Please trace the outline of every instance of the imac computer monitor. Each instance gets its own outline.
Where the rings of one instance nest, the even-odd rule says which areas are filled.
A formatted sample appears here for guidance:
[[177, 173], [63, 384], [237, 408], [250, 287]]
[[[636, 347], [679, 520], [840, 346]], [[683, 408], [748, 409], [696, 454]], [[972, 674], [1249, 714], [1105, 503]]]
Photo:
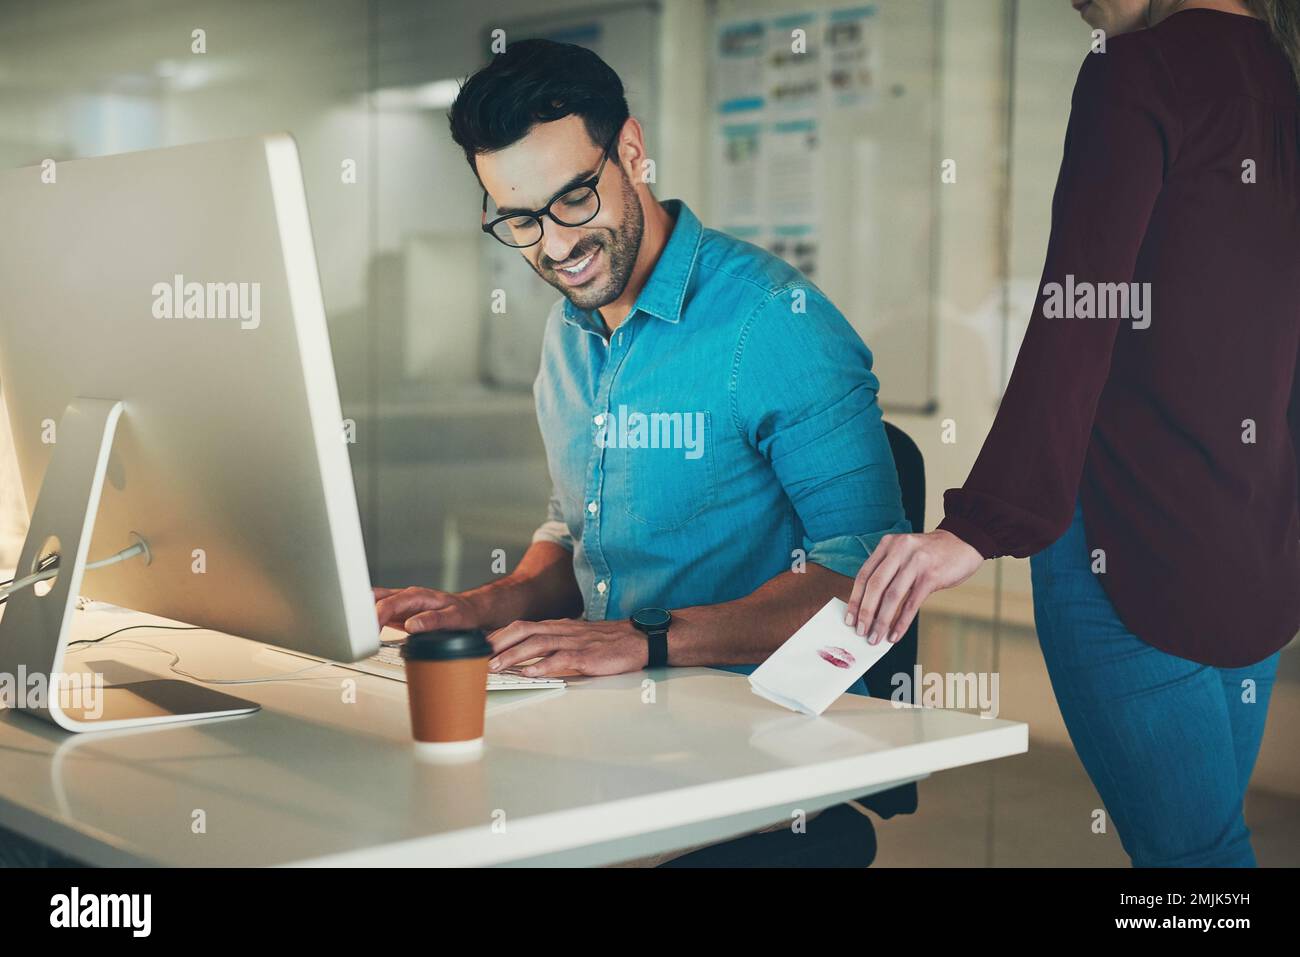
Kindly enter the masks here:
[[[0, 172], [0, 379], [31, 523], [15, 578], [54, 570], [54, 577], [9, 595], [0, 623], [0, 673], [63, 675], [69, 624], [79, 595], [321, 657], [351, 663], [376, 652], [379, 638], [358, 513], [297, 148], [289, 135], [274, 135], [63, 162]], [[62, 706], [53, 695], [32, 710], [66, 730], [79, 731], [245, 713], [257, 707], [192, 682], [162, 680], [108, 688], [97, 720]], [[130, 558], [92, 567], [125, 549]]]

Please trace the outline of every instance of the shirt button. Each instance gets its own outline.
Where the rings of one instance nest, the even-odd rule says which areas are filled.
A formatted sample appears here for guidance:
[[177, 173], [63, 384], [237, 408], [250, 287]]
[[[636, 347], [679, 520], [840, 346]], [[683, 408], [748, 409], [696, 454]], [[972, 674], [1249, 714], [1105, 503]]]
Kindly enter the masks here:
[[587, 508], [588, 512], [592, 514], [596, 513], [598, 509], [598, 504], [595, 501], [588, 503]]
[[597, 592], [603, 595], [607, 589], [607, 585], [606, 581], [602, 580], [596, 583], [596, 588]]
[[604, 413], [600, 413], [594, 417], [594, 421], [595, 425], [600, 426], [604, 424], [606, 418]]

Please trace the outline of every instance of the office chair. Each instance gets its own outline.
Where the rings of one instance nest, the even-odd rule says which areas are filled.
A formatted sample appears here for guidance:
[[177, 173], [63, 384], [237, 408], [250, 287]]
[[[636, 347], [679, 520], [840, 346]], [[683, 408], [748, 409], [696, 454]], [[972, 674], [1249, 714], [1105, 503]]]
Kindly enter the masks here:
[[[904, 514], [914, 532], [924, 531], [926, 486], [924, 460], [921, 452], [909, 435], [889, 422], [884, 422], [885, 428], [898, 475]], [[894, 692], [892, 677], [901, 672], [913, 676], [918, 656], [919, 613], [896, 646], [864, 677], [871, 696], [890, 700]], [[911, 783], [859, 799], [859, 803], [886, 818], [901, 813], [913, 813], [918, 808], [917, 784]], [[901, 697], [911, 704], [913, 685], [909, 680], [907, 694]]]
[[[709, 867], [866, 867], [874, 860], [877, 846], [872, 820], [848, 803], [833, 806], [807, 822], [805, 834], [796, 834], [791, 828], [746, 835], [693, 851], [658, 866], [668, 868]], [[897, 471], [905, 516], [914, 531], [924, 531], [925, 489], [924, 457], [908, 434], [886, 421], [884, 426]], [[894, 692], [892, 676], [901, 672], [912, 676], [918, 657], [919, 614], [901, 639], [864, 678], [871, 696], [889, 700]], [[916, 811], [918, 804], [917, 784], [913, 782], [860, 798], [856, 802], [885, 818]], [[912, 701], [911, 690], [902, 700]]]

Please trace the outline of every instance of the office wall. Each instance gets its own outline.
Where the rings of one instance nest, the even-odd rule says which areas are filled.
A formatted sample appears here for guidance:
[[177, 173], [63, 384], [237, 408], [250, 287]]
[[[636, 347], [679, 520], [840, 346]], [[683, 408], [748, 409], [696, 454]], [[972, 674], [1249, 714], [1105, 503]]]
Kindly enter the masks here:
[[[486, 31], [538, 17], [538, 5], [521, 0], [259, 2], [58, 0], [42, 5], [7, 4], [1, 33], [0, 162], [10, 165], [288, 128], [299, 138], [345, 415], [357, 420], [353, 459], [369, 555], [377, 581], [470, 583], [492, 574], [484, 557], [498, 546], [517, 556], [544, 502], [547, 480], [528, 396], [517, 389], [495, 389], [481, 381], [482, 303], [488, 289], [475, 183], [446, 131], [442, 107], [409, 104], [411, 91], [466, 75], [483, 62]], [[934, 285], [936, 405], [933, 415], [892, 414], [920, 443], [929, 467], [929, 514], [938, 515], [943, 489], [961, 482], [992, 416], [1010, 342], [1001, 293], [1003, 235], [1008, 209], [1005, 164], [1009, 0], [946, 2], [937, 43], [943, 66], [937, 98], [940, 154], [957, 162], [957, 181], [938, 187], [937, 259]], [[708, 219], [711, 110], [707, 97], [714, 25], [745, 4], [663, 0], [653, 5], [659, 111], [644, 120], [659, 169], [658, 195], [683, 197]], [[647, 4], [630, 0], [612, 3], [552, 2], [545, 6], [549, 17], [603, 19]], [[998, 572], [989, 567], [964, 592], [961, 611], [993, 619]], [[1068, 36], [1078, 25], [1034, 21], [1038, 45], [1055, 30]], [[908, 0], [880, 0], [888, 27]], [[207, 54], [190, 54], [191, 31], [206, 30]], [[884, 389], [901, 388], [900, 373], [882, 363]], [[785, 9], [776, 0], [756, 0], [747, 7], [767, 14]], [[1024, 222], [1034, 223], [1034, 189], [1025, 189]], [[344, 182], [339, 169], [348, 160], [357, 163], [357, 183]], [[1025, 595], [1028, 578], [1015, 571], [1006, 575]]]
[[[444, 569], [444, 538], [453, 526], [461, 538], [473, 524], [466, 510], [514, 514], [489, 545], [518, 551], [544, 498], [546, 480], [526, 394], [484, 387], [475, 374], [481, 317], [467, 311], [487, 291], [481, 269], [486, 239], [477, 232], [478, 194], [463, 159], [448, 137], [441, 109], [389, 106], [390, 93], [463, 76], [483, 63], [485, 33], [538, 15], [533, 2], [282, 1], [274, 4], [189, 0], [167, 3], [60, 0], [40, 6], [8, 4], [0, 44], [6, 66], [0, 109], [0, 162], [13, 165], [289, 128], [300, 143], [345, 414], [357, 420], [357, 444], [351, 448], [372, 566], [385, 581], [440, 580], [444, 571], [462, 580], [489, 574], [486, 566]], [[646, 123], [659, 168], [659, 196], [680, 196], [707, 214], [708, 71], [711, 27], [721, 12], [698, 0], [668, 0], [657, 5], [660, 100], [672, 106]], [[997, 85], [1000, 79], [997, 0], [969, 0], [947, 13], [945, 57], [966, 58], [958, 82], [945, 81], [945, 136], [970, 136], [965, 152], [975, 158], [999, 135]], [[989, 172], [971, 168], [946, 195], [943, 234], [950, 247], [937, 293], [945, 311], [952, 297], [984, 296], [992, 266], [985, 251], [995, 248], [992, 219], [966, 207], [997, 201]], [[597, 18], [644, 3], [550, 3], [548, 16], [594, 10]], [[943, 468], [927, 422], [916, 437], [932, 457], [932, 488], [957, 480]], [[190, 54], [191, 31], [206, 30], [207, 54]], [[357, 183], [343, 182], [339, 166], [350, 159], [358, 165]], [[953, 110], [946, 99], [955, 93], [965, 99]], [[960, 392], [945, 399], [967, 406]]]

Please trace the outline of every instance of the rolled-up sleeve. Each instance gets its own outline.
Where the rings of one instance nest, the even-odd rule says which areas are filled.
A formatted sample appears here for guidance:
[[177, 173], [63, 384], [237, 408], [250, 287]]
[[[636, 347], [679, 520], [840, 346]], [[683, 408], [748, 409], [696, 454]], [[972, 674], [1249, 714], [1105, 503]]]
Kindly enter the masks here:
[[537, 528], [532, 537], [532, 543], [547, 541], [552, 542], [565, 548], [571, 552], [575, 548], [572, 536], [564, 517], [558, 494], [553, 488], [548, 504], [546, 520]]
[[872, 369], [872, 354], [839, 311], [813, 285], [804, 283], [778, 290], [755, 311], [741, 333], [732, 376], [732, 405], [735, 424], [745, 439], [769, 461], [800, 519], [807, 560], [852, 578], [884, 535], [912, 531], [904, 515], [897, 475], [877, 399], [879, 383]]

